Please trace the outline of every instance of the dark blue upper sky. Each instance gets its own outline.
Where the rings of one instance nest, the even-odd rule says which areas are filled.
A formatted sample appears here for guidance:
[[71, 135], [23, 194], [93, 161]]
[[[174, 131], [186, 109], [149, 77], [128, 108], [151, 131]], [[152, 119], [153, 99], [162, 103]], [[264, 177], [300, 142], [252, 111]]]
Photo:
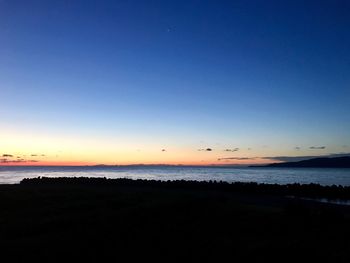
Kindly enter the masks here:
[[290, 154], [296, 146], [307, 149], [311, 146], [326, 145], [327, 153], [341, 152], [350, 142], [350, 1], [344, 1], [31, 1], [1, 0], [0, 5], [0, 116], [4, 131], [28, 132], [52, 134], [52, 138], [62, 135], [76, 136], [80, 134], [104, 140], [115, 138], [125, 141], [137, 139], [143, 145], [151, 147], [154, 137], [161, 144], [186, 148], [213, 145], [251, 147], [272, 147], [275, 154]]

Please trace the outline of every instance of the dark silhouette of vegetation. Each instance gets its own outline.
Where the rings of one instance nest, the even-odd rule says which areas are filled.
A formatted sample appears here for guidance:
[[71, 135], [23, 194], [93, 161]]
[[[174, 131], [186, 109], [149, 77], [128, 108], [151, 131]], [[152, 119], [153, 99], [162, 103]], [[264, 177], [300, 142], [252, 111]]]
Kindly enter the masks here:
[[74, 184], [81, 185], [133, 186], [138, 187], [146, 186], [157, 187], [161, 187], [165, 189], [172, 188], [197, 189], [228, 191], [242, 193], [275, 195], [282, 196], [307, 197], [312, 198], [320, 198], [339, 199], [350, 200], [350, 186], [340, 186], [342, 185], [323, 186], [319, 184], [300, 184], [298, 183], [282, 185], [276, 184], [269, 184], [250, 182], [232, 182], [232, 183], [221, 181], [199, 181], [179, 180], [159, 181], [161, 180], [123, 179], [94, 178], [82, 177], [63, 177], [59, 178], [39, 177], [37, 178], [23, 179], [20, 184], [25, 185], [70, 185]]
[[286, 186], [249, 183], [241, 183], [178, 181], [170, 181], [166, 182], [141, 180], [94, 178], [37, 178], [24, 180], [18, 185], [0, 185], [0, 241], [1, 257], [4, 262], [63, 262], [71, 261], [108, 262], [158, 261], [169, 262], [197, 261], [230, 262], [350, 262], [350, 206], [335, 205], [285, 197], [285, 195], [293, 195], [348, 196], [349, 188], [336, 186], [325, 187], [317, 185], [290, 185]]

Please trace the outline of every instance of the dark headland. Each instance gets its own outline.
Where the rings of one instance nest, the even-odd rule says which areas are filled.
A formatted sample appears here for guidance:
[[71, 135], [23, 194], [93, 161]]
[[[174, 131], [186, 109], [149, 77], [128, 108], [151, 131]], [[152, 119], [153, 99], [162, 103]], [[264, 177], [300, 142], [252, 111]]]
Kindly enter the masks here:
[[140, 180], [93, 178], [39, 178], [23, 180], [19, 185], [0, 185], [0, 245], [2, 258], [10, 257], [6, 262], [44, 262], [58, 261], [129, 262], [136, 259], [169, 262], [197, 261], [209, 260], [213, 262], [350, 262], [350, 206], [336, 205], [307, 200], [303, 198], [327, 198], [348, 200], [350, 196], [350, 188], [341, 186], [299, 185], [274, 185], [250, 183], [203, 182], [185, 181], [171, 181], [165, 182]]
[[297, 167], [304, 168], [350, 168], [350, 156], [344, 156], [344, 157], [322, 158], [314, 158], [306, 160], [304, 160], [296, 162], [287, 162], [275, 163], [269, 164], [265, 166], [254, 166], [257, 167], [282, 167], [299, 168]]

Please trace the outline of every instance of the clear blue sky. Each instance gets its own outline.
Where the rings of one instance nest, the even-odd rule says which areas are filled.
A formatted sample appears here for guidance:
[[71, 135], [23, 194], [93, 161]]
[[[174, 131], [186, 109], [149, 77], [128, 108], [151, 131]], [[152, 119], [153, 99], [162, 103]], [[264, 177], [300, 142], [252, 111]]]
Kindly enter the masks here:
[[[20, 144], [30, 139], [37, 143], [39, 151], [48, 151], [52, 156], [63, 147], [66, 154], [61, 161], [94, 161], [94, 155], [85, 156], [69, 146], [71, 141], [80, 141], [78, 148], [108, 156], [104, 159], [99, 157], [97, 161], [110, 163], [117, 162], [185, 162], [179, 156], [189, 156], [195, 164], [200, 161], [215, 162], [219, 157], [241, 156], [318, 155], [350, 151], [350, 1], [73, 1], [31, 1], [1, 0], [0, 5], [0, 119], [2, 128], [0, 132], [0, 151], [15, 151], [19, 154], [37, 150], [34, 145]], [[165, 147], [171, 158], [156, 154], [151, 158], [132, 154], [132, 150], [144, 151], [147, 156]], [[216, 151], [203, 153], [197, 150], [209, 147]], [[224, 148], [241, 148], [236, 152], [223, 152]], [[309, 149], [314, 146], [325, 149]], [[107, 146], [105, 154], [101, 148]], [[129, 159], [122, 158], [123, 152]]]

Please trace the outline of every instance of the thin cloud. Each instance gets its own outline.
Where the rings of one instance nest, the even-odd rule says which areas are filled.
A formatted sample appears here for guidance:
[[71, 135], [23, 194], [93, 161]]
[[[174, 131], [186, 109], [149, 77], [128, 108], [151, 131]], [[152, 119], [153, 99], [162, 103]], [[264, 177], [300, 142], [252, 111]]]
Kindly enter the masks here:
[[234, 152], [239, 151], [239, 148], [235, 148], [233, 149], [226, 149], [223, 151], [228, 152]]
[[214, 150], [211, 148], [207, 148], [205, 149], [198, 149], [198, 151], [209, 151], [207, 152], [212, 151]]
[[253, 157], [226, 157], [224, 158], [218, 158], [218, 161], [225, 160], [252, 160], [257, 158]]
[[261, 157], [261, 159], [274, 161], [289, 162], [294, 162], [301, 161], [314, 158], [317, 156], [273, 156], [271, 157]]
[[43, 157], [47, 155], [44, 154], [31, 154], [30, 156], [34, 157], [43, 156]]
[[313, 146], [309, 147], [309, 149], [313, 149], [317, 150], [324, 149], [327, 147], [325, 146]]
[[29, 163], [40, 162], [37, 160], [30, 160], [20, 159], [12, 160], [5, 158], [1, 158], [0, 161], [0, 163], [4, 164], [5, 163]]
[[328, 158], [341, 157], [350, 156], [350, 153], [330, 153], [332, 154], [324, 155], [319, 155], [299, 156], [277, 156], [257, 157], [228, 157], [220, 158], [216, 159], [219, 161], [230, 160], [255, 160], [259, 159], [268, 160], [274, 162], [274, 161], [281, 162], [294, 162], [306, 160], [316, 158]]

